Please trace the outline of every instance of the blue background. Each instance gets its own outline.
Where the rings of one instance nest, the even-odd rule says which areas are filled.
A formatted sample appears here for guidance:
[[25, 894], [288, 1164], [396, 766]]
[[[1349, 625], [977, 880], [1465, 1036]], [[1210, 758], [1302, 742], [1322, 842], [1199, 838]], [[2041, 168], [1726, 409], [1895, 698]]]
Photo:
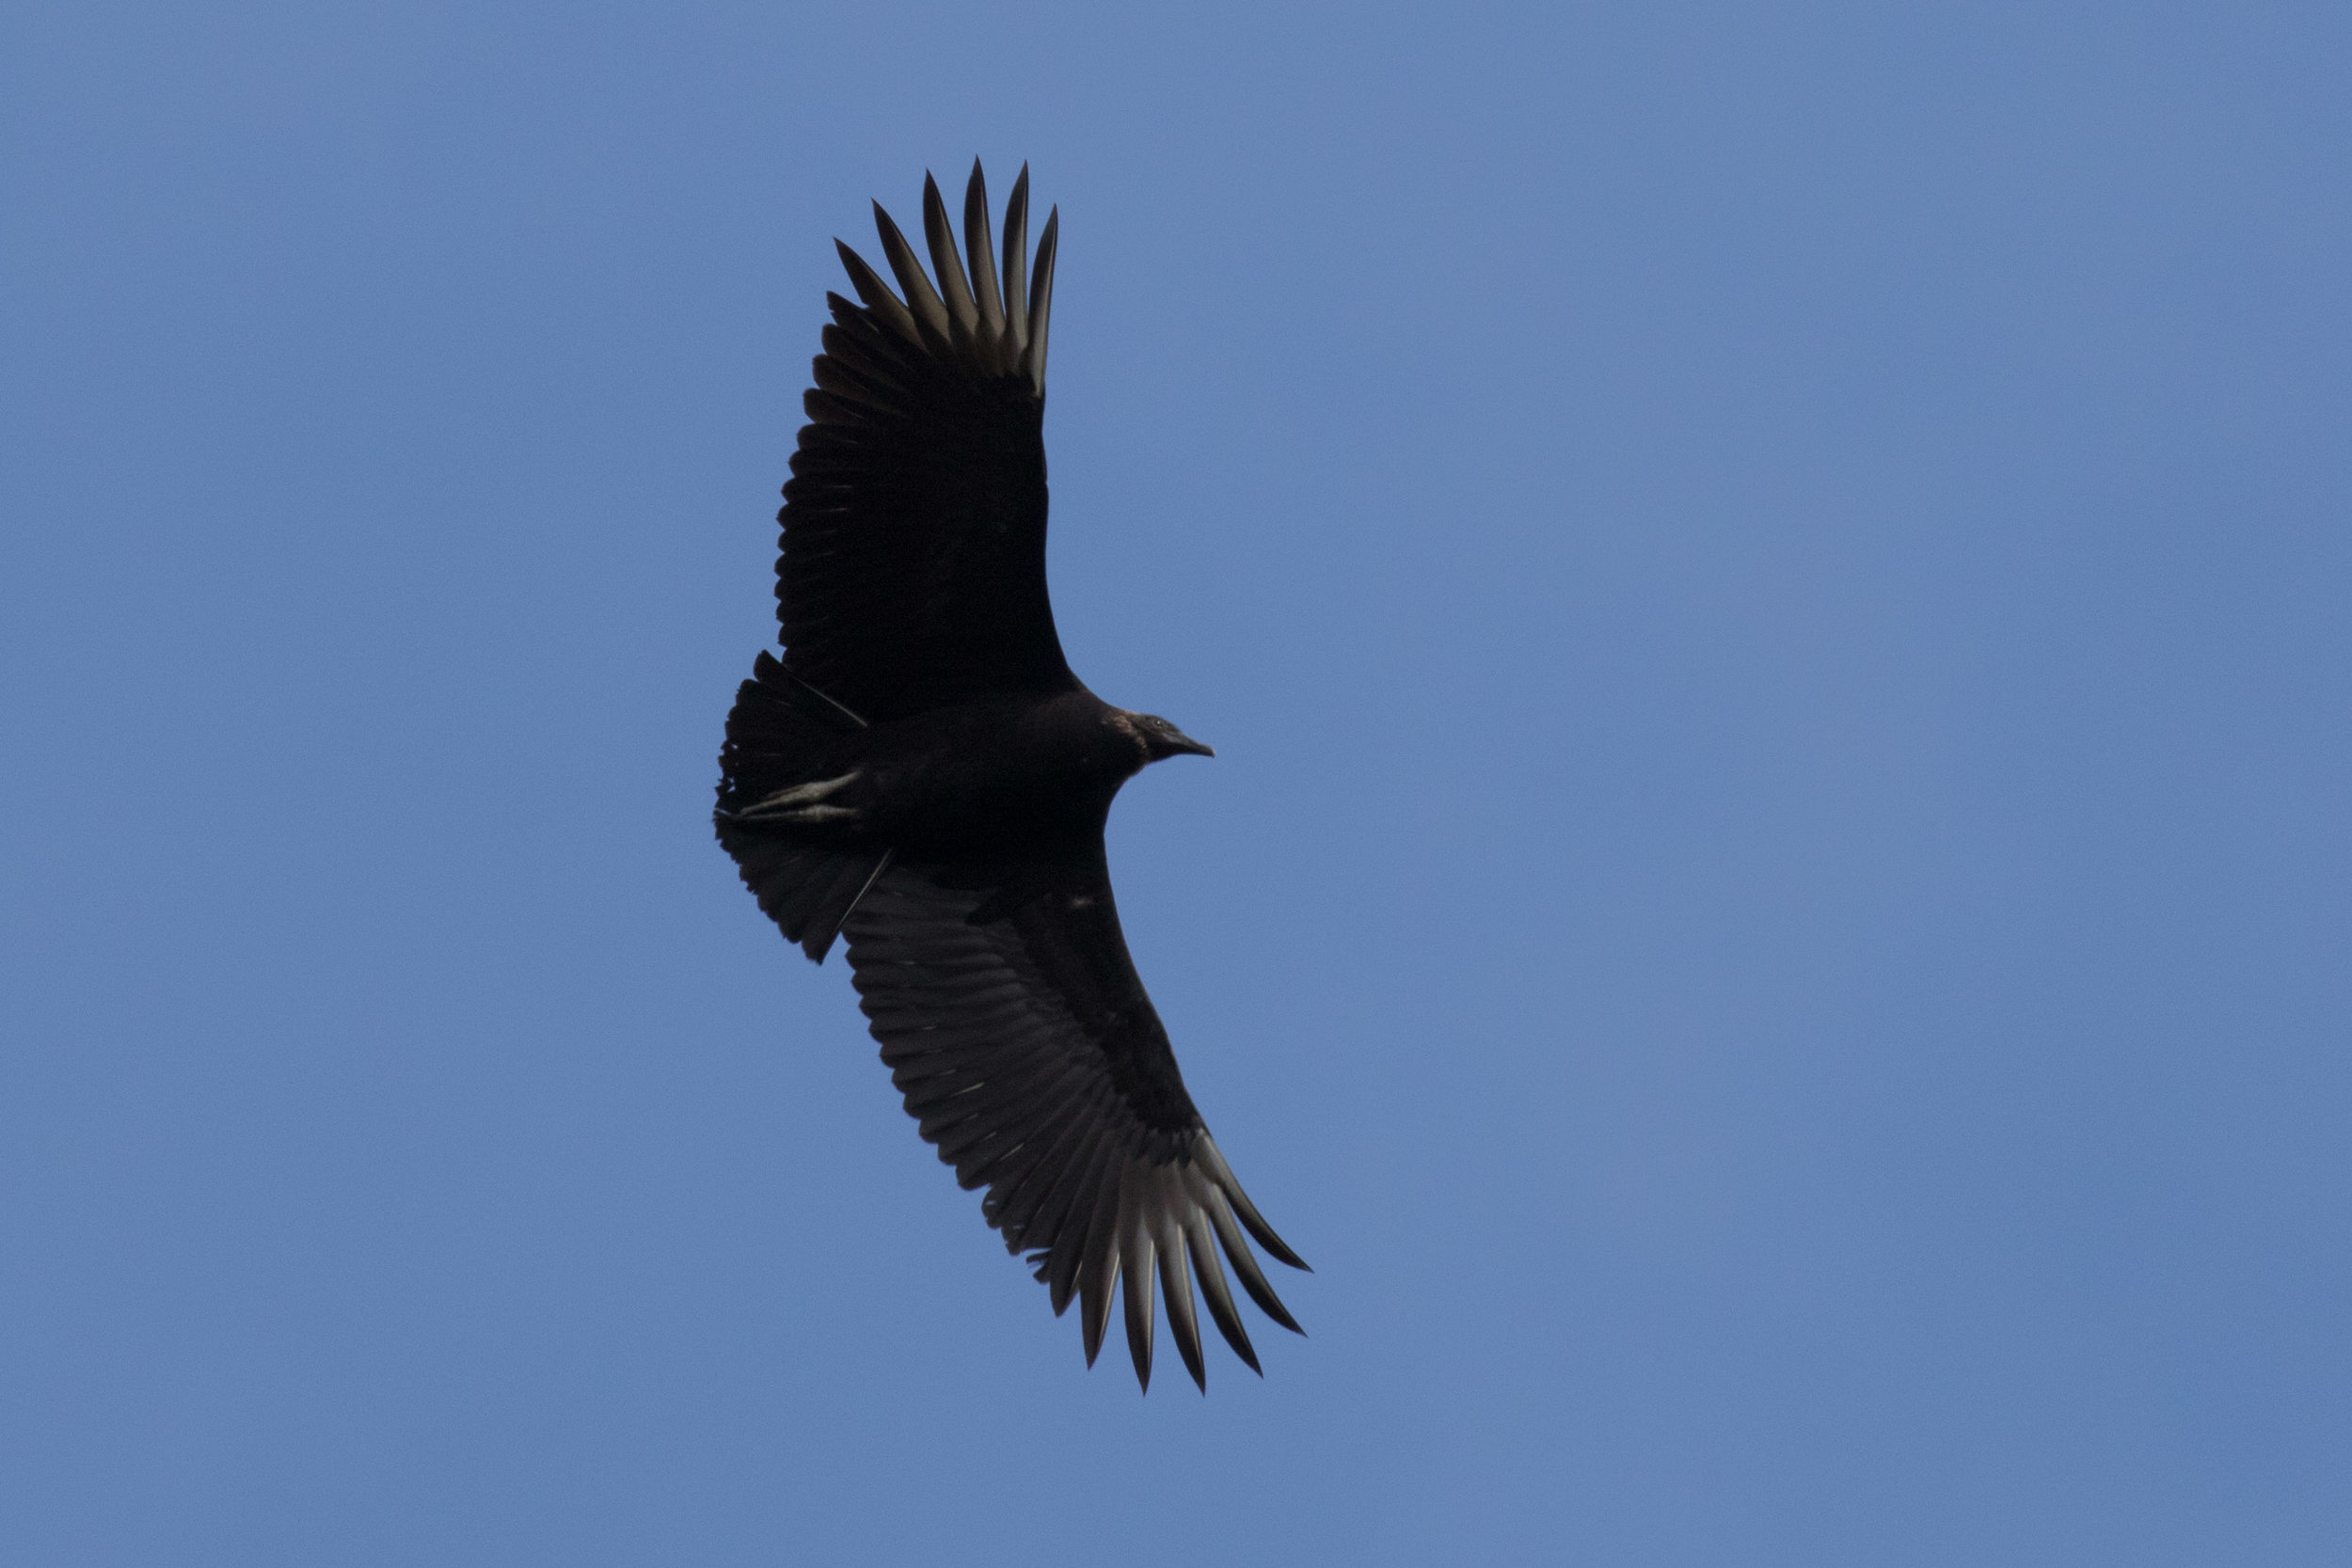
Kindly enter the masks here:
[[[1, 439], [0, 1554], [24, 1564], [953, 1563], [2337, 1564], [2352, 1560], [2352, 626], [2351, 12], [2320, 4], [1369, 6], [123, 6], [14, 3], [0, 21]], [[1053, 587], [1073, 663], [1110, 700], [1166, 713], [1220, 749], [1131, 786], [1111, 846], [1131, 938], [1210, 1123], [1253, 1195], [1320, 1272], [1279, 1281], [1312, 1338], [1263, 1329], [1263, 1383], [1215, 1346], [1205, 1402], [1167, 1357], [1150, 1398], [1080, 1348], [902, 1117], [836, 961], [813, 971], [756, 914], [707, 826], [722, 714], [771, 626], [772, 514], [840, 236], [866, 244], [869, 197], [912, 218], [925, 166], [957, 182], [978, 152], [1001, 198], [1024, 157], [1065, 222], [1052, 367]]]

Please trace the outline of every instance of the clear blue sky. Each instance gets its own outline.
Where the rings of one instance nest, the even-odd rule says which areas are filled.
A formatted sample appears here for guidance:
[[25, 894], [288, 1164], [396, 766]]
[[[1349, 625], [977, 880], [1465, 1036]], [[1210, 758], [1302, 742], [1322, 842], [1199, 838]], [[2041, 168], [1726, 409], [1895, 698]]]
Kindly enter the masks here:
[[[75, 0], [0, 15], [0, 1558], [49, 1565], [1041, 1563], [2341, 1565], [2352, 1547], [2352, 13], [2340, 5], [1613, 6], [117, 6]], [[1167, 714], [1219, 749], [1130, 787], [1111, 844], [1131, 940], [1208, 1119], [1253, 1195], [1319, 1272], [1282, 1284], [1311, 1339], [1263, 1331], [1263, 1382], [1213, 1346], [1209, 1397], [1081, 1354], [899, 1110], [837, 961], [814, 971], [760, 917], [707, 830], [722, 715], [771, 626], [772, 515], [840, 237], [980, 154], [1001, 195], [1023, 158], [1064, 221], [1050, 387], [1054, 593], [1073, 663], [1108, 699]]]

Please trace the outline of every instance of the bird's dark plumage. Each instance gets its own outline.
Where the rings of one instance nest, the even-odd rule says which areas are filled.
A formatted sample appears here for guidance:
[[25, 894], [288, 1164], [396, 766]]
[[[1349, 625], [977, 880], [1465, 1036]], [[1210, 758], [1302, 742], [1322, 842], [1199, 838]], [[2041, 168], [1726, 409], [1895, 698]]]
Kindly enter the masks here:
[[1248, 1244], [1304, 1269], [1240, 1189], [1185, 1089], [1166, 1033], [1133, 965], [1118, 920], [1102, 838], [1112, 797], [1149, 762], [1206, 749], [1163, 720], [1103, 704], [1068, 669], [1055, 629], [1045, 579], [1044, 368], [1057, 222], [1051, 214], [1029, 266], [1025, 167], [1007, 207], [1001, 257], [991, 244], [987, 198], [977, 163], [967, 192], [961, 248], [935, 183], [926, 178], [924, 232], [937, 283], [879, 205], [876, 221], [898, 294], [845, 245], [839, 248], [860, 304], [834, 294], [786, 497], [777, 591], [785, 659], [760, 654], [728, 720], [716, 825], [762, 909], [817, 961], [844, 936], [861, 1004], [909, 1112], [965, 1188], [987, 1187], [982, 1212], [1015, 1253], [1027, 1252], [1057, 1314], [1078, 1300], [1088, 1362], [1098, 1353], [1116, 1290], [1139, 1381], [1150, 1382], [1155, 1279], [1187, 1370], [1206, 1386], [1192, 1282], [1229, 1345], [1258, 1368], [1219, 1254], [1261, 1309], [1295, 1331]]
[[925, 230], [942, 290], [935, 293], [908, 244], [879, 204], [875, 211], [886, 255], [908, 298], [903, 305], [852, 249], [838, 249], [864, 307], [829, 294], [834, 322], [824, 329], [787, 497], [777, 593], [783, 639], [797, 675], [874, 722], [901, 718], [987, 693], [1077, 689], [1057, 638], [1043, 573], [1047, 494], [1042, 431], [1044, 354], [1058, 221], [1048, 217], [1032, 283], [1025, 272], [1026, 170], [1008, 206], [1001, 293], [992, 260], [984, 190], [976, 178], [965, 212], [972, 287], [934, 182], [925, 182]]

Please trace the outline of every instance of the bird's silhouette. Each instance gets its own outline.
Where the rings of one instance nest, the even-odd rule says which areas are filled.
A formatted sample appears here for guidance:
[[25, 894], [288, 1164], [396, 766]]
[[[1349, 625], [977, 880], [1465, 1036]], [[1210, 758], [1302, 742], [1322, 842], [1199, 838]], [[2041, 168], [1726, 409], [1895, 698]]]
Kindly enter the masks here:
[[1088, 1363], [1099, 1350], [1117, 1291], [1138, 1381], [1150, 1384], [1155, 1277], [1186, 1370], [1206, 1388], [1193, 1284], [1234, 1353], [1259, 1369], [1218, 1254], [1266, 1315], [1295, 1331], [1248, 1244], [1304, 1269], [1241, 1189], [1195, 1107], [1122, 937], [1104, 856], [1104, 825], [1120, 786], [1148, 764], [1180, 753], [1214, 754], [1165, 720], [1103, 703], [1068, 668], [1056, 631], [1045, 578], [1047, 489], [1041, 424], [1058, 214], [1049, 214], [1031, 265], [1025, 166], [1005, 210], [1001, 258], [991, 241], [989, 202], [977, 161], [967, 188], [961, 250], [934, 181], [925, 179], [924, 228], [932, 276], [879, 203], [875, 219], [898, 294], [848, 245], [837, 246], [859, 302], [834, 294], [785, 496], [777, 587], [783, 658], [760, 653], [726, 722], [716, 830], [761, 907], [816, 961], [844, 936], [861, 1005], [909, 1112], [965, 1188], [987, 1187], [982, 1212], [1014, 1253], [1027, 1253], [1057, 1315], [1077, 1300]]

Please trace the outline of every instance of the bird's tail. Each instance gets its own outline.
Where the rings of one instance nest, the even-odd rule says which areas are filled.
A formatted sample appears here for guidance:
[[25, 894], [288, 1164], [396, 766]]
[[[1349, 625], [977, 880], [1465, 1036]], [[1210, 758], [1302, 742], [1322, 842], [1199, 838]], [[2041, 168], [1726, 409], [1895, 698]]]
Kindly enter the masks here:
[[792, 674], [782, 663], [764, 652], [756, 658], [753, 678], [742, 683], [727, 721], [715, 820], [718, 836], [763, 910], [814, 960], [821, 963], [850, 913], [889, 861], [889, 852], [829, 843], [784, 823], [745, 815], [750, 808], [785, 791], [817, 781], [838, 740], [865, 725], [856, 715]]

